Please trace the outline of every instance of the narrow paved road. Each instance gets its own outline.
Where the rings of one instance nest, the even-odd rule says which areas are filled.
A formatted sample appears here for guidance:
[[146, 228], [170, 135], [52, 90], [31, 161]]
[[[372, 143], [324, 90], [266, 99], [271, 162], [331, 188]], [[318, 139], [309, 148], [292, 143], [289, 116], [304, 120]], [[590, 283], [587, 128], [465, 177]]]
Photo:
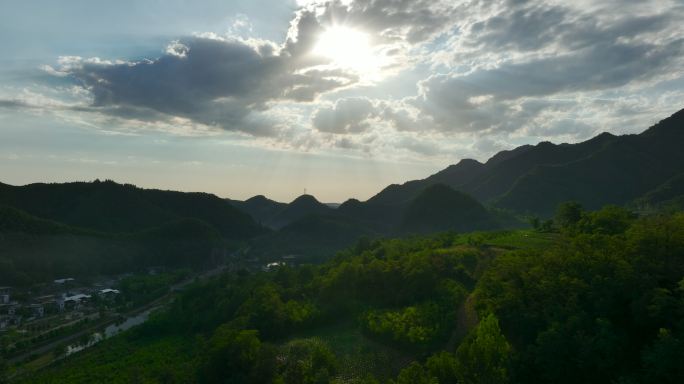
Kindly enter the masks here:
[[106, 320], [90, 326], [73, 334], [67, 335], [55, 340], [51, 340], [38, 345], [31, 349], [11, 358], [7, 359], [8, 363], [13, 364], [20, 362], [32, 355], [41, 355], [53, 350], [59, 346], [64, 345], [79, 339], [82, 336], [94, 333], [109, 325], [114, 323], [122, 317], [127, 318], [137, 315], [145, 311], [161, 305], [165, 300], [170, 298], [174, 294], [198, 279], [201, 280], [215, 276], [226, 270], [227, 266], [223, 265], [216, 268], [194, 276], [171, 286], [168, 293], [141, 307], [134, 309], [114, 318], [110, 318]]

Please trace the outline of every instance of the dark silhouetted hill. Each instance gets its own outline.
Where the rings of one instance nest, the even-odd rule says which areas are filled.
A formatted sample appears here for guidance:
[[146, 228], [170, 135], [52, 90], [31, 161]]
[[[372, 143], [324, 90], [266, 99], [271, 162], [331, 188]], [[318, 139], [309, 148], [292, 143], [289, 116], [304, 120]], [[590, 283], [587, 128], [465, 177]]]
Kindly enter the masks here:
[[495, 221], [488, 211], [476, 200], [470, 196], [455, 190], [444, 184], [435, 184], [426, 188], [406, 207], [401, 224], [400, 231], [411, 233], [427, 233], [451, 230], [456, 231], [469, 231], [481, 229], [490, 229], [495, 227]]
[[269, 219], [265, 221], [266, 225], [272, 228], [279, 229], [307, 216], [314, 215], [322, 215], [329, 214], [335, 210], [320, 202], [313, 195], [301, 195], [278, 212]]
[[135, 232], [183, 219], [198, 219], [214, 227], [225, 239], [247, 239], [262, 232], [262, 228], [247, 215], [234, 207], [224, 200], [210, 194], [202, 193], [188, 193], [147, 189], [143, 189], [130, 185], [124, 185], [109, 181], [101, 182], [97, 181], [90, 183], [81, 182], [58, 184], [34, 184], [19, 186], [0, 185], [0, 204], [17, 208], [32, 215], [71, 226], [113, 233]]
[[647, 211], [652, 210], [658, 210], [663, 208], [667, 209], [684, 210], [684, 173], [677, 175], [655, 189], [650, 191], [635, 201], [633, 205], [638, 209]]
[[276, 259], [281, 256], [294, 255], [298, 257], [297, 262], [318, 262], [328, 259], [338, 251], [355, 243], [360, 237], [376, 237], [380, 235], [353, 219], [333, 214], [328, 215], [310, 215], [300, 219], [262, 238], [255, 239], [252, 243], [250, 254], [268, 259], [272, 258]]
[[410, 181], [401, 185], [392, 184], [366, 202], [380, 206], [393, 206], [405, 203], [418, 195], [426, 187], [440, 183], [473, 196], [481, 202], [516, 212], [549, 216], [560, 202], [575, 199], [588, 208], [595, 209], [606, 204], [626, 204], [656, 188], [684, 171], [684, 111], [680, 111], [638, 135], [616, 136], [605, 132], [585, 142], [574, 144], [555, 144], [544, 142], [498, 153], [483, 164], [473, 160], [464, 160], [422, 180]]
[[0, 206], [0, 280], [5, 284], [20, 286], [47, 282], [59, 277], [69, 276], [78, 278], [106, 274], [115, 274], [139, 270], [151, 266], [202, 268], [216, 263], [214, 256], [232, 245], [225, 242], [216, 228], [205, 222], [197, 219], [183, 219], [172, 221], [134, 233], [108, 233], [74, 227], [53, 221], [39, 218], [12, 207]]
[[656, 188], [684, 171], [684, 110], [676, 114], [662, 121], [641, 134], [616, 137], [604, 134], [584, 143], [575, 145], [591, 149], [591, 153], [584, 156], [577, 156], [574, 160], [555, 164], [540, 164], [517, 179], [510, 189], [495, 202], [497, 206], [521, 212], [531, 212], [546, 215], [551, 214], [559, 203], [569, 200], [576, 200], [589, 209], [595, 209], [608, 204], [624, 205]]
[[272, 218], [284, 209], [287, 205], [287, 204], [271, 200], [262, 195], [258, 195], [244, 201], [230, 200], [228, 201], [237, 208], [248, 214], [256, 221], [265, 225]]

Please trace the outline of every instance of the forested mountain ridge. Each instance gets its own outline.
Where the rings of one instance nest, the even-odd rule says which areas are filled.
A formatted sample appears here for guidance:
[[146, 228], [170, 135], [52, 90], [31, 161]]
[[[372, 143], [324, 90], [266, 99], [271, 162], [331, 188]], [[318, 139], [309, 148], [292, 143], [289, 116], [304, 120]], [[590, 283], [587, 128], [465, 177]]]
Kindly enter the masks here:
[[0, 285], [28, 286], [65, 276], [82, 278], [100, 274], [111, 275], [139, 270], [150, 266], [203, 268], [215, 263], [214, 256], [237, 248], [238, 243], [267, 232], [247, 215], [216, 196], [200, 193], [187, 193], [142, 189], [129, 185], [98, 181], [91, 183], [35, 184], [18, 187], [0, 183]]
[[306, 260], [313, 261], [325, 260], [336, 251], [351, 245], [362, 236], [374, 238], [386, 236], [433, 233], [443, 231], [468, 231], [521, 227], [522, 223], [509, 215], [491, 212], [475, 199], [444, 184], [434, 184], [423, 189], [414, 197], [401, 203], [390, 205], [364, 203], [357, 200], [348, 200], [335, 210], [321, 205], [319, 213], [314, 212], [294, 220], [277, 231], [251, 241], [251, 253], [273, 257], [291, 254], [305, 256]]
[[684, 111], [682, 110], [665, 119], [640, 134], [615, 136], [606, 132], [582, 143], [557, 145], [547, 142], [519, 147], [513, 150], [500, 152], [483, 164], [473, 160], [464, 160], [422, 180], [410, 181], [401, 185], [391, 185], [368, 200], [368, 204], [389, 205], [401, 203], [413, 198], [428, 185], [443, 183], [473, 196], [482, 202], [521, 213], [532, 213], [549, 217], [558, 203], [569, 200], [577, 200], [587, 207], [596, 208], [606, 204], [626, 204], [654, 189], [676, 175], [684, 171]]
[[80, 278], [87, 278], [101, 274], [108, 275], [130, 272], [152, 266], [202, 268], [216, 261], [211, 259], [214, 254], [235, 246], [223, 238], [217, 229], [204, 221], [189, 218], [174, 220], [139, 231], [127, 233], [110, 233], [75, 227], [36, 217], [12, 207], [0, 206], [0, 280], [2, 284], [21, 287], [44, 283], [60, 277], [68, 276]]
[[[425, 179], [391, 185], [364, 202], [353, 199], [347, 200], [336, 209], [331, 209], [318, 202], [307, 204], [308, 208], [294, 207], [296, 202], [286, 205], [258, 197], [234, 204], [249, 213], [256, 219], [274, 228], [288, 228], [285, 232], [272, 235], [287, 253], [300, 253], [302, 242], [306, 242], [308, 251], [316, 249], [310, 245], [318, 243], [323, 254], [338, 247], [342, 238], [352, 239], [360, 233], [387, 235], [449, 230], [470, 231], [480, 229], [511, 228], [521, 225], [512, 215], [551, 217], [556, 206], [565, 201], [574, 200], [593, 210], [607, 204], [627, 205], [658, 209], [663, 206], [679, 206], [684, 199], [684, 185], [676, 177], [684, 172], [684, 109], [640, 134], [619, 136], [603, 133], [587, 141], [575, 144], [553, 144], [549, 142], [523, 146], [496, 154], [485, 163], [465, 159]], [[455, 198], [458, 193], [472, 196], [476, 205], [485, 205], [488, 213], [483, 212], [476, 220], [468, 220], [464, 214], [472, 208], [437, 198], [449, 195]], [[442, 186], [455, 191], [451, 193], [440, 187], [444, 194], [435, 194], [429, 190], [436, 186]], [[322, 226], [312, 233], [306, 233], [317, 219]], [[668, 203], [655, 201], [664, 198], [664, 193], [671, 195]], [[306, 225], [291, 225], [306, 217]], [[346, 237], [338, 234], [346, 228], [351, 230]], [[288, 246], [287, 238], [298, 240]], [[471, 200], [463, 198], [461, 204]], [[331, 226], [336, 219], [341, 222]], [[267, 211], [268, 217], [260, 216]]]
[[256, 221], [264, 225], [268, 225], [269, 220], [283, 210], [288, 205], [285, 203], [277, 202], [269, 199], [262, 195], [258, 195], [244, 201], [234, 200], [227, 200], [235, 207], [249, 214]]
[[274, 201], [267, 198], [262, 195], [258, 195], [244, 201], [234, 200], [228, 200], [232, 205], [250, 215], [253, 219], [266, 226], [273, 229], [280, 229], [305, 217], [313, 215], [324, 215], [332, 213], [334, 209], [320, 202], [312, 195], [305, 194], [298, 197], [289, 203], [283, 203]]
[[278, 229], [311, 215], [323, 215], [331, 213], [333, 209], [320, 202], [312, 195], [305, 194], [298, 197], [286, 206], [267, 221], [269, 226]]
[[57, 184], [32, 184], [21, 186], [0, 185], [0, 204], [16, 208], [37, 217], [50, 220], [71, 226], [85, 228], [103, 232], [118, 233], [135, 232], [183, 219], [197, 219], [205, 222], [216, 228], [224, 238], [237, 240], [249, 238], [263, 232], [262, 228], [248, 215], [235, 208], [224, 200], [208, 193], [188, 193], [139, 188], [132, 185], [124, 185], [109, 181], [96, 181], [91, 183], [81, 182]]
[[442, 184], [436, 184], [426, 188], [414, 199], [407, 205], [400, 226], [400, 231], [410, 233], [432, 233], [445, 230], [464, 231], [471, 231], [479, 229], [490, 229], [498, 226], [485, 207], [472, 197]]
[[648, 210], [660, 208], [679, 210], [684, 210], [684, 173], [675, 176], [656, 188], [650, 191], [634, 202], [634, 205], [637, 209]]

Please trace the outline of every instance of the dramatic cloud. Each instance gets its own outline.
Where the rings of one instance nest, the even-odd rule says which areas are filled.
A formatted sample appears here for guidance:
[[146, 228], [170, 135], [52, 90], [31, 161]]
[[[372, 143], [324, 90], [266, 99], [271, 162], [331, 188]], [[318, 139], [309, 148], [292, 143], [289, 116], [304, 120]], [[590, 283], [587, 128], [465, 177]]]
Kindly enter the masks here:
[[[635, 1], [579, 2], [501, 0], [497, 1], [383, 0], [301, 0], [281, 41], [270, 41], [254, 36], [250, 17], [240, 14], [231, 18], [228, 35], [208, 32], [171, 40], [158, 57], [143, 60], [61, 57], [59, 65], [42, 67], [53, 78], [74, 83], [87, 93], [89, 102], [67, 108], [134, 122], [199, 125], [213, 129], [245, 133], [289, 148], [306, 149], [329, 147], [366, 153], [404, 149], [425, 157], [442, 156], [454, 149], [476, 154], [494, 151], [524, 136], [578, 140], [603, 129], [616, 129], [628, 121], [637, 125], [651, 113], [666, 113], [668, 104], [684, 94], [679, 85], [684, 77], [684, 5], [676, 1]], [[326, 44], [344, 43], [344, 31], [355, 31], [365, 44], [363, 65], [356, 65], [354, 56], [340, 60], [315, 54], [322, 35], [336, 28], [343, 33]], [[31, 104], [13, 97], [0, 102], [0, 108], [33, 108]], [[616, 109], [611, 114], [596, 112], [597, 107]], [[333, 56], [340, 47], [331, 46], [323, 50]], [[355, 47], [343, 47], [352, 54]]]
[[[487, 7], [470, 9], [459, 24], [461, 33], [452, 37], [446, 47], [451, 56], [439, 52], [450, 70], [447, 74], [433, 75], [419, 83], [419, 94], [405, 102], [420, 111], [420, 117], [400, 125], [440, 130], [467, 132], [501, 130], [510, 132], [527, 128], [537, 123], [537, 118], [544, 110], [559, 113], [572, 111], [558, 107], [574, 103], [542, 100], [550, 96], [559, 99], [576, 99], [581, 95], [586, 95], [584, 102], [591, 102], [591, 97], [601, 98], [610, 97], [606, 92], [631, 86], [625, 93], [634, 92], [634, 86], [664, 79], [681, 77], [684, 64], [684, 29], [680, 21], [684, 13], [683, 6], [658, 6], [653, 1], [648, 14], [621, 13], [616, 8], [609, 19], [564, 6], [528, 1], [528, 2], [492, 3]], [[556, 119], [561, 126], [548, 126], [549, 135], [559, 132], [589, 133], [586, 123], [570, 124], [567, 117]]]
[[315, 128], [322, 132], [337, 133], [358, 133], [363, 132], [370, 128], [369, 118], [375, 114], [375, 107], [367, 98], [350, 98], [348, 99], [342, 99], [337, 101], [334, 106], [320, 109], [313, 117], [313, 124]]
[[109, 111], [124, 117], [129, 110], [140, 116], [146, 108], [152, 117], [158, 113], [188, 118], [196, 122], [229, 130], [239, 130], [258, 135], [266, 128], [254, 125], [248, 118], [252, 112], [266, 109], [268, 102], [275, 100], [311, 101], [320, 93], [344, 86], [355, 80], [352, 76], [339, 72], [315, 70], [298, 72], [294, 57], [285, 52], [276, 52], [273, 46], [267, 42], [250, 44], [242, 41], [196, 37], [181, 41], [175, 41], [167, 47], [165, 55], [158, 59], [134, 62], [114, 63], [70, 60], [61, 70], [81, 83], [92, 95], [94, 108], [117, 107]]

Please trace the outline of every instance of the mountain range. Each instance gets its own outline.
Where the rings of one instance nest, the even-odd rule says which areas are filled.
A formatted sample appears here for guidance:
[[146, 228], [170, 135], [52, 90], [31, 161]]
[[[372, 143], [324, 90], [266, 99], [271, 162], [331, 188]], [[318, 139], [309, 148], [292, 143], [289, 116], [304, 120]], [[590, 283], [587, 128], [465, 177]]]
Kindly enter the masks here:
[[397, 204], [413, 198], [427, 186], [441, 183], [471, 195], [484, 204], [521, 213], [534, 214], [547, 217], [552, 215], [557, 205], [564, 201], [573, 200], [592, 210], [607, 204], [625, 205], [659, 188], [684, 172], [684, 109], [662, 121], [640, 134], [617, 136], [607, 133], [603, 133], [587, 141], [575, 144], [555, 144], [543, 142], [533, 146], [527, 145], [508, 151], [500, 152], [484, 163], [469, 159], [463, 160], [425, 179], [389, 186], [368, 200], [368, 204]]
[[608, 204], [631, 206], [634, 210], [681, 209], [684, 205], [684, 109], [639, 134], [616, 136], [606, 132], [578, 144], [556, 144], [545, 142], [500, 152], [485, 162], [466, 159], [424, 179], [390, 185], [366, 201], [350, 199], [336, 207], [319, 202], [314, 196], [304, 194], [289, 203], [276, 202], [261, 195], [242, 201], [223, 199], [207, 193], [186, 193], [148, 189], [107, 181], [12, 186], [0, 183], [0, 206], [12, 208], [0, 210], [0, 233], [42, 231], [33, 236], [58, 235], [108, 237], [137, 233], [198, 233], [207, 238], [217, 238], [231, 242], [249, 242], [249, 247], [256, 255], [276, 258], [285, 254], [327, 256], [363, 237], [396, 236], [451, 230], [466, 231], [508, 228], [525, 225], [521, 219], [531, 216], [550, 217], [561, 202], [575, 200], [588, 209], [595, 209]]
[[264, 230], [251, 217], [214, 195], [203, 193], [188, 193], [139, 188], [128, 184], [119, 184], [112, 181], [96, 181], [91, 183], [81, 182], [58, 184], [48, 184], [40, 183], [23, 186], [13, 186], [0, 183], [0, 205], [13, 207], [34, 216], [75, 227], [110, 233], [128, 233], [144, 230], [177, 220], [190, 218], [202, 221], [212, 226], [226, 239], [240, 240], [256, 236]]

